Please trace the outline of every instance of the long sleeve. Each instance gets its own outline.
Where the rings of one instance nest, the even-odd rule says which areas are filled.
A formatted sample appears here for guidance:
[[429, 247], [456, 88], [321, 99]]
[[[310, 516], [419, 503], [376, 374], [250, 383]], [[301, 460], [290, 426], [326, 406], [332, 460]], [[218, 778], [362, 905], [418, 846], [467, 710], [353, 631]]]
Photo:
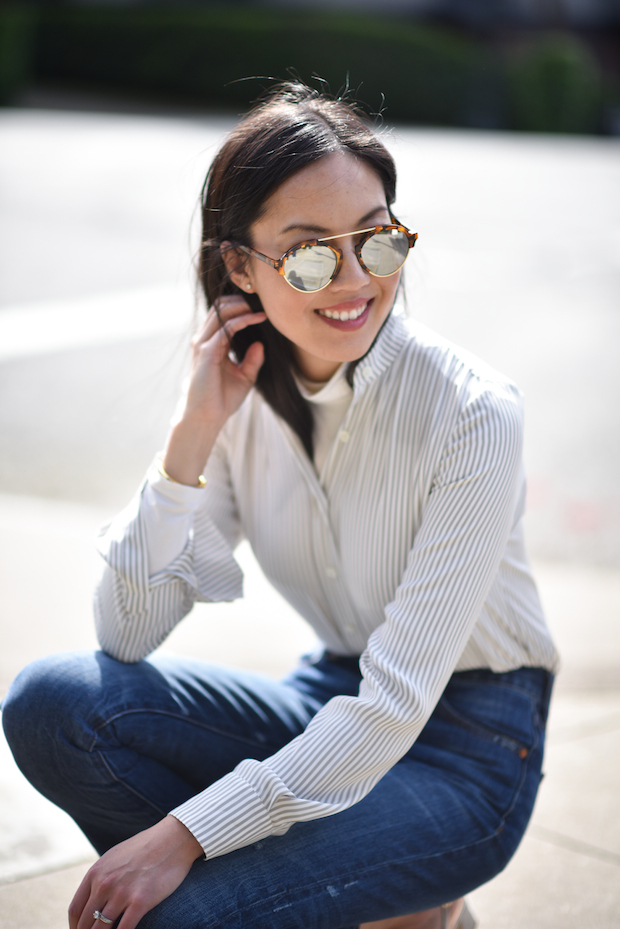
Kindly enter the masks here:
[[383, 622], [371, 634], [361, 660], [363, 679], [358, 697], [339, 696], [328, 702], [301, 735], [263, 763], [248, 759], [222, 779], [172, 812], [200, 841], [208, 858], [221, 855], [271, 834], [284, 834], [292, 823], [331, 815], [359, 801], [412, 745], [430, 715], [461, 655], [483, 606], [515, 522], [522, 489], [521, 456], [522, 429], [520, 399], [514, 388], [488, 390], [470, 390], [469, 399], [445, 441], [433, 478], [421, 523], [393, 598], [385, 607]]
[[[154, 650], [189, 611], [196, 600], [210, 602], [231, 600], [242, 596], [242, 573], [231, 552], [240, 539], [241, 531], [223, 450], [216, 444], [207, 467], [207, 486], [203, 489], [171, 484], [166, 488], [154, 467], [150, 469], [144, 482], [131, 502], [101, 534], [98, 549], [107, 563], [95, 594], [94, 609], [98, 639], [104, 651], [121, 661], [137, 662]], [[149, 562], [150, 553], [159, 558], [152, 571]]]

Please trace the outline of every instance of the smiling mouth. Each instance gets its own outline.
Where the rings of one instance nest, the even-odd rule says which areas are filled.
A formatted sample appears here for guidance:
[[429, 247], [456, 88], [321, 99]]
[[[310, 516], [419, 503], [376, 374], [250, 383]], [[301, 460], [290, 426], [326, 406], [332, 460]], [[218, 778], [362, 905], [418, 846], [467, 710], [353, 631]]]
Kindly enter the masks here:
[[365, 311], [368, 305], [368, 301], [356, 308], [348, 311], [328, 310], [329, 309], [321, 310], [322, 309], [317, 310], [318, 314], [329, 319], [333, 319], [343, 321], [354, 320], [360, 317]]

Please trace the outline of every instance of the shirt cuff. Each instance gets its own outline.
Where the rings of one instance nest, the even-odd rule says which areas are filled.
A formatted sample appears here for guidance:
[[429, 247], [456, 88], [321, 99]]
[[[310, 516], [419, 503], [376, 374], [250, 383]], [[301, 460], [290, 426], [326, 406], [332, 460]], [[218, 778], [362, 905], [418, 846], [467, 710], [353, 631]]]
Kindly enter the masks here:
[[161, 475], [154, 463], [149, 469], [142, 493], [141, 512], [146, 538], [149, 577], [153, 577], [174, 561], [186, 548], [195, 512], [204, 500], [204, 489], [170, 481]]
[[252, 787], [233, 771], [199, 794], [172, 810], [171, 814], [186, 826], [202, 846], [207, 859], [218, 857], [261, 840], [275, 832], [269, 815], [261, 799]]

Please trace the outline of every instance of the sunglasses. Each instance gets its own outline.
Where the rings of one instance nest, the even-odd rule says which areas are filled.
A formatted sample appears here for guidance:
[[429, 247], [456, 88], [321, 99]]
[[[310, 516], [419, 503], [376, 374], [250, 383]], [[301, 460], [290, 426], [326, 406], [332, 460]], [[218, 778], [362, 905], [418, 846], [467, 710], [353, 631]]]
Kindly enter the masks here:
[[261, 260], [277, 270], [292, 288], [302, 293], [317, 292], [328, 286], [338, 276], [343, 260], [343, 251], [328, 243], [332, 240], [354, 235], [361, 237], [355, 246], [355, 253], [361, 268], [376, 277], [387, 277], [396, 273], [404, 264], [410, 250], [415, 244], [418, 234], [409, 230], [392, 217], [393, 223], [305, 241], [292, 247], [277, 261], [247, 246], [235, 245], [237, 249]]

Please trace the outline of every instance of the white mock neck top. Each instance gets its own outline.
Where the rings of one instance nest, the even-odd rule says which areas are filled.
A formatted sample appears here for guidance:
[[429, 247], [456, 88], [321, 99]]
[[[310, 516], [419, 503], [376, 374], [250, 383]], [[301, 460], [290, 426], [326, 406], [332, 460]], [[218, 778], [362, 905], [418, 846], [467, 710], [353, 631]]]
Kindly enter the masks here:
[[295, 379], [302, 397], [311, 404], [315, 427], [313, 436], [314, 446], [314, 462], [317, 473], [320, 477], [330, 450], [336, 438], [339, 428], [343, 421], [353, 398], [353, 389], [346, 380], [347, 362], [339, 367], [330, 380], [320, 386], [297, 375]]

